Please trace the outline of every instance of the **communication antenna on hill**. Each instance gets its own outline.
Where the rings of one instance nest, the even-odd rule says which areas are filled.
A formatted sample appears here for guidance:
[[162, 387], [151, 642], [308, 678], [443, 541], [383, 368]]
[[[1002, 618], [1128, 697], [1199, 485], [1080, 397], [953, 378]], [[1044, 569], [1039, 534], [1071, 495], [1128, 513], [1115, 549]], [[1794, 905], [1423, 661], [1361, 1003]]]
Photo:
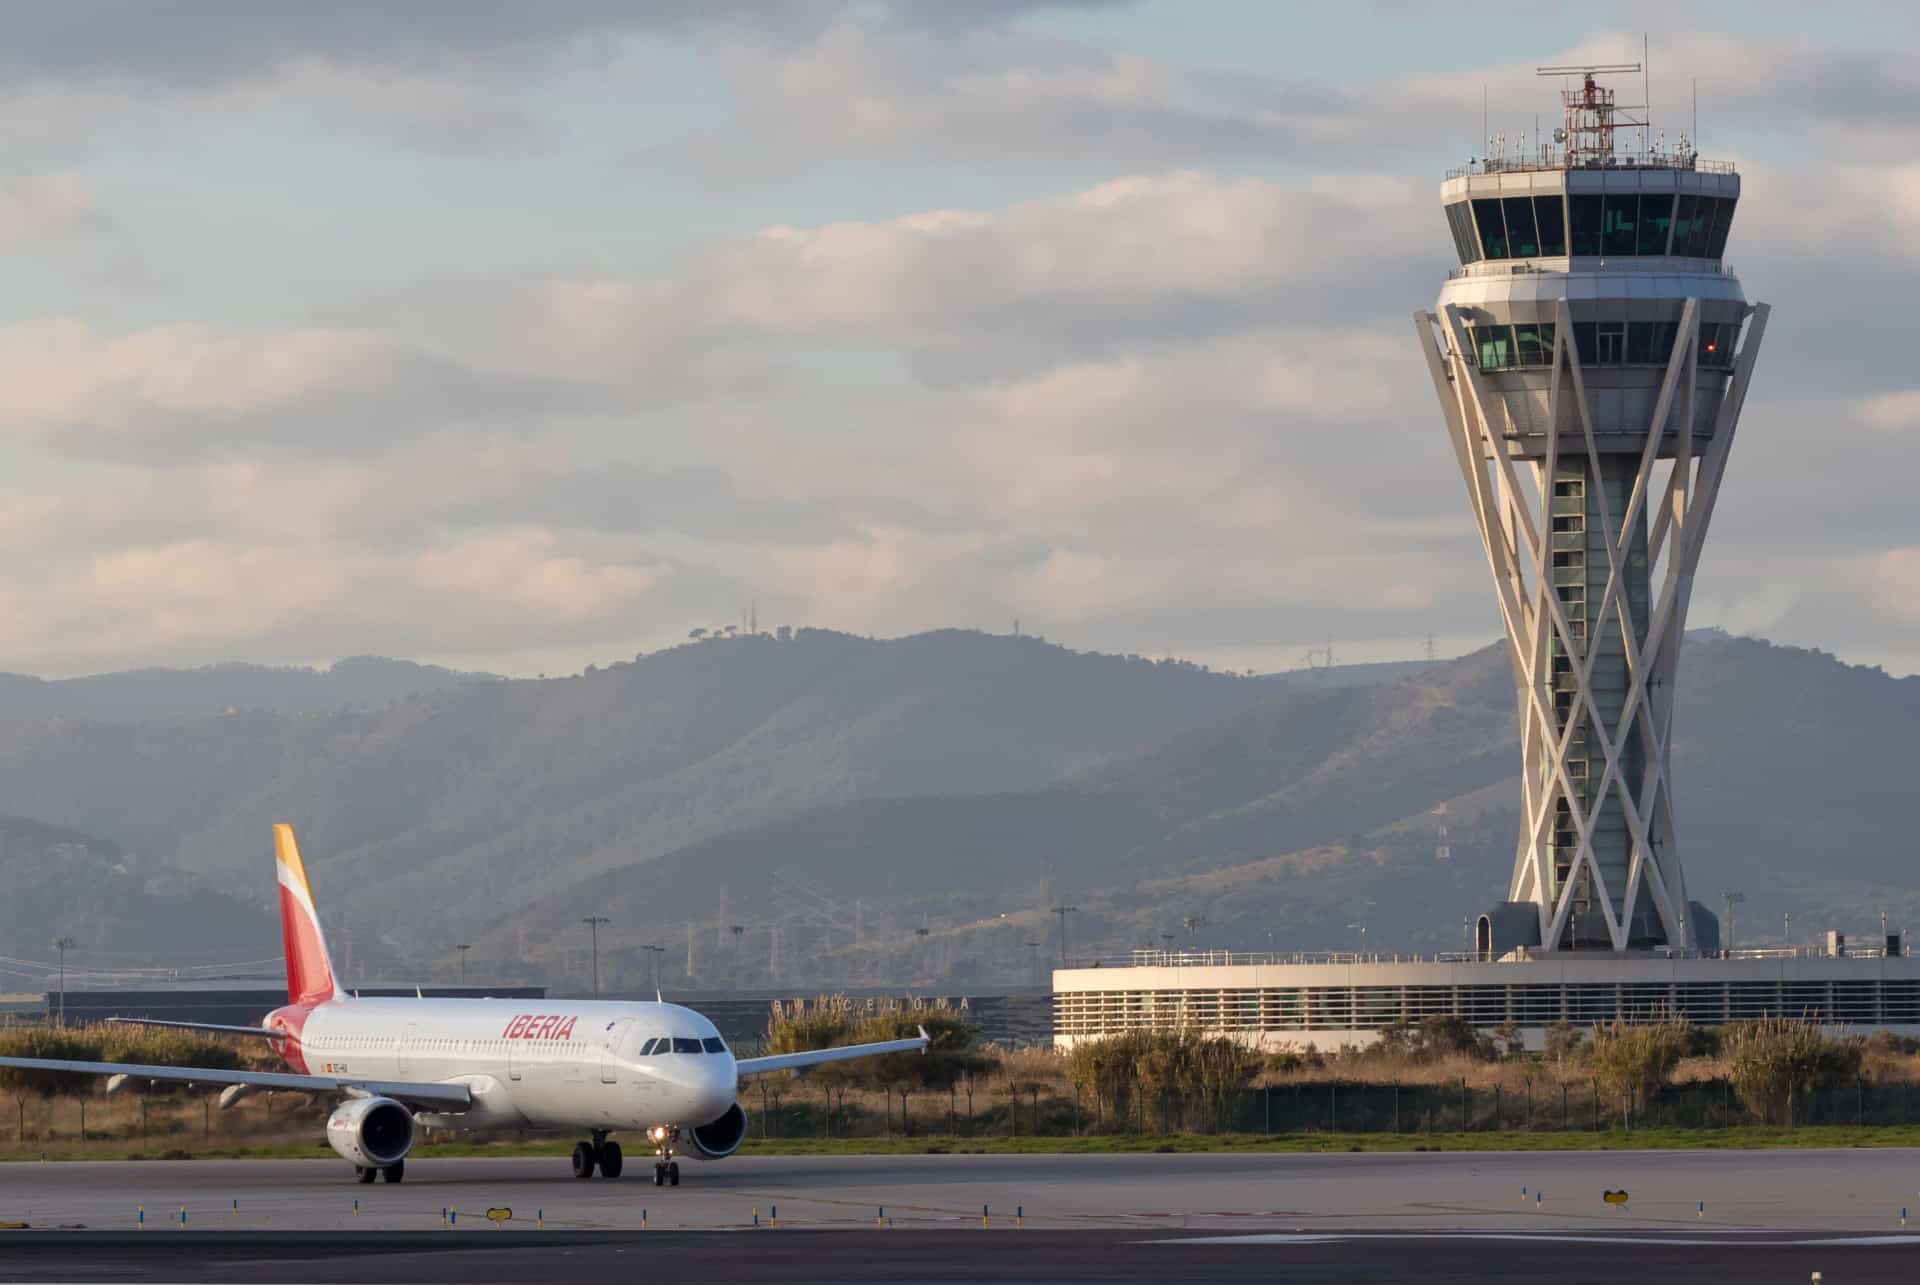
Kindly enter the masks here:
[[1434, 634], [1427, 632], [1425, 639], [1425, 656], [1427, 665], [1430, 669], [1436, 662], [1436, 650]]
[[1443, 801], [1434, 808], [1434, 814], [1438, 817], [1435, 856], [1436, 861], [1445, 862], [1450, 860], [1451, 850], [1448, 840], [1447, 813], [1447, 803]]

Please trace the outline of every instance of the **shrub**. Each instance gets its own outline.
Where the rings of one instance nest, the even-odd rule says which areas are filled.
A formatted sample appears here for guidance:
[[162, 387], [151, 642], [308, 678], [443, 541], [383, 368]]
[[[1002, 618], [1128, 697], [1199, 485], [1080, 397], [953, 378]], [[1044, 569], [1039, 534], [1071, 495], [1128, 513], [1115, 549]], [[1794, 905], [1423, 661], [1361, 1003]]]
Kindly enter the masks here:
[[1650, 1094], [1664, 1083], [1675, 1065], [1692, 1047], [1691, 1027], [1680, 1020], [1634, 1026], [1617, 1020], [1612, 1026], [1596, 1027], [1585, 1053], [1598, 1089], [1636, 1109], [1643, 1109]]
[[1197, 1106], [1210, 1115], [1217, 1115], [1233, 1095], [1247, 1088], [1267, 1064], [1264, 1055], [1230, 1038], [1205, 1036], [1189, 1029], [1171, 1030], [1137, 1030], [1077, 1044], [1066, 1058], [1069, 1079], [1119, 1121], [1128, 1118], [1136, 1107], [1151, 1102]]
[[[102, 1023], [71, 1028], [23, 1027], [0, 1030], [0, 1055], [54, 1060], [126, 1062], [168, 1066], [194, 1066], [229, 1070], [243, 1065], [240, 1055], [226, 1042], [180, 1030]], [[45, 1095], [86, 1092], [102, 1081], [96, 1076], [58, 1072], [0, 1069], [0, 1087]]]
[[1453, 1055], [1459, 1055], [1482, 1061], [1493, 1061], [1498, 1056], [1493, 1041], [1481, 1034], [1464, 1018], [1457, 1016], [1428, 1016], [1415, 1023], [1400, 1021], [1381, 1028], [1379, 1040], [1366, 1051], [1387, 1057], [1398, 1056], [1417, 1064], [1431, 1063]]
[[819, 1078], [823, 1083], [871, 1088], [946, 1087], [987, 1065], [976, 1046], [974, 1031], [950, 1004], [884, 999], [856, 1003], [843, 995], [817, 997], [813, 1002], [775, 1003], [770, 1017], [766, 1040], [768, 1054], [810, 1051], [851, 1043], [880, 1042], [914, 1037], [923, 1026], [932, 1040], [925, 1053], [901, 1053], [828, 1064], [805, 1073]]
[[1744, 1107], [1768, 1123], [1792, 1123], [1795, 1098], [1858, 1073], [1864, 1050], [1860, 1039], [1828, 1040], [1816, 1025], [1792, 1019], [1774, 1018], [1736, 1024], [1725, 1030], [1721, 1049], [1729, 1064], [1728, 1076]]

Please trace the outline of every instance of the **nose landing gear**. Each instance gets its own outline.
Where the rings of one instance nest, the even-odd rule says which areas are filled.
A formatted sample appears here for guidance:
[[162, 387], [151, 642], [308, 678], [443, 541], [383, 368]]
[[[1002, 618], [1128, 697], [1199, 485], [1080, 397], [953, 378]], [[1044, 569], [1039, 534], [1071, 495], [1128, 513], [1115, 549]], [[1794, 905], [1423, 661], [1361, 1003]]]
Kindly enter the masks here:
[[680, 1181], [680, 1170], [674, 1155], [672, 1144], [678, 1137], [677, 1127], [657, 1126], [648, 1131], [648, 1137], [656, 1146], [653, 1180], [655, 1186], [678, 1186]]

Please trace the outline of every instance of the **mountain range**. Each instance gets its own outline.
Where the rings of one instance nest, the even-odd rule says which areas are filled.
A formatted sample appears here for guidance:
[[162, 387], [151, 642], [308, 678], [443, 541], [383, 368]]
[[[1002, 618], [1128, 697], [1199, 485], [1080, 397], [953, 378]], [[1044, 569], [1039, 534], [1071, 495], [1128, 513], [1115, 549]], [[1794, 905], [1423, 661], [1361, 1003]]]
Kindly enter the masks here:
[[[207, 914], [136, 939], [158, 959], [251, 916], [267, 924], [267, 825], [294, 820], [337, 947], [366, 981], [449, 975], [460, 940], [483, 975], [577, 984], [586, 970], [583, 914], [604, 914], [602, 971], [618, 986], [697, 984], [1016, 981], [1059, 952], [1063, 925], [1074, 957], [1174, 942], [1232, 947], [1450, 949], [1462, 941], [1461, 920], [1502, 895], [1517, 825], [1518, 761], [1509, 668], [1495, 647], [1434, 665], [1352, 667], [1260, 677], [1214, 673], [1186, 663], [1074, 652], [1035, 638], [947, 630], [888, 641], [806, 630], [705, 639], [562, 679], [510, 680], [366, 658], [319, 671], [228, 666], [50, 682], [0, 675], [0, 811], [60, 829], [154, 886], [193, 890]], [[1911, 729], [1920, 723], [1920, 682], [1751, 639], [1706, 636], [1687, 643], [1674, 748], [1680, 831], [1692, 896], [1716, 905], [1727, 888], [1746, 893], [1743, 934], [1778, 931], [1783, 910], [1804, 930], [1920, 909], [1910, 889], [1915, 847], [1899, 801]], [[18, 926], [0, 916], [0, 956], [45, 957], [37, 941], [63, 914], [57, 903]], [[116, 936], [100, 909], [75, 888], [69, 915], [96, 914], [89, 931]]]

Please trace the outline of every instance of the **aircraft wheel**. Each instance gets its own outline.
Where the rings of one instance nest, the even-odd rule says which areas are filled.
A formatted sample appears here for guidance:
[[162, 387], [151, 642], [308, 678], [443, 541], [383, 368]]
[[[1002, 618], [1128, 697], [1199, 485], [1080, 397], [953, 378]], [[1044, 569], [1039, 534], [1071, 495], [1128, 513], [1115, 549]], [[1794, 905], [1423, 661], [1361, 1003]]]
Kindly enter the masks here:
[[362, 1184], [372, 1184], [376, 1179], [378, 1171], [371, 1167], [355, 1166], [355, 1173], [356, 1181]]
[[381, 1175], [385, 1182], [392, 1184], [402, 1183], [404, 1176], [404, 1161], [399, 1161], [381, 1170]]
[[667, 1168], [667, 1172], [668, 1182], [670, 1186], [677, 1187], [680, 1181], [680, 1170], [677, 1162], [670, 1162]]
[[590, 1179], [595, 1172], [596, 1158], [594, 1149], [589, 1143], [581, 1142], [573, 1149], [571, 1158], [573, 1176], [577, 1179]]
[[599, 1168], [602, 1176], [607, 1179], [618, 1179], [623, 1171], [623, 1154], [618, 1142], [608, 1141], [600, 1145]]
[[666, 1170], [664, 1165], [656, 1164], [653, 1170], [653, 1184], [657, 1187], [663, 1186], [665, 1182]]

